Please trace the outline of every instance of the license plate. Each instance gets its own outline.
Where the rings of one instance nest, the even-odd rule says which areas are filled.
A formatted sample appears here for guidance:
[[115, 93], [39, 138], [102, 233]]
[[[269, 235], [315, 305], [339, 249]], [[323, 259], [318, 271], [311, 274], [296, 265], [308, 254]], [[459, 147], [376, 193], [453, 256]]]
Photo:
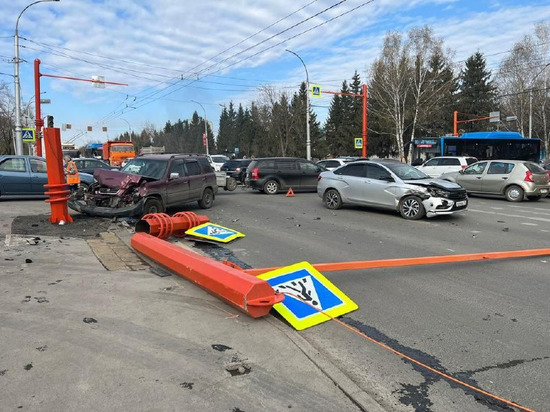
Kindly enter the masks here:
[[548, 189], [542, 189], [541, 188], [540, 193], [547, 193], [548, 191]]
[[456, 206], [459, 207], [465, 206], [467, 203], [467, 201], [465, 200], [461, 201], [456, 202]]

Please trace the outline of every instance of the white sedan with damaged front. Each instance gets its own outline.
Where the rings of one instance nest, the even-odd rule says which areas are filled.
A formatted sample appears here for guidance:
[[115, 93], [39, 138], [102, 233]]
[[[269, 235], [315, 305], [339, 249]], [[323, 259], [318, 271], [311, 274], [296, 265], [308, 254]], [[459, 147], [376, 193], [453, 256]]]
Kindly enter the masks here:
[[319, 176], [317, 190], [318, 194], [327, 208], [332, 209], [338, 209], [347, 204], [389, 208], [398, 211], [403, 218], [413, 220], [441, 215], [447, 215], [466, 210], [468, 203], [467, 191], [458, 184], [433, 178], [409, 165], [395, 160], [378, 159], [376, 160], [364, 160], [352, 162], [333, 171], [322, 172]]

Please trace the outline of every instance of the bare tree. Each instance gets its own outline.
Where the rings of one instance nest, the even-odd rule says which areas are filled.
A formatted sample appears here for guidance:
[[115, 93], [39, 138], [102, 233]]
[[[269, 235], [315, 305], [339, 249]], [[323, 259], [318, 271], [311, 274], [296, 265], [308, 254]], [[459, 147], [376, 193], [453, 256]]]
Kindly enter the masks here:
[[397, 148], [397, 152], [401, 159], [405, 159], [404, 142], [407, 102], [411, 92], [411, 67], [409, 53], [409, 47], [403, 40], [402, 34], [398, 32], [389, 32], [385, 38], [381, 56], [373, 63], [372, 70], [373, 76], [370, 87], [370, 95], [378, 104], [370, 109], [380, 117], [390, 119], [393, 126], [393, 134]]
[[14, 98], [8, 86], [5, 82], [0, 82], [0, 154], [13, 154], [14, 152], [13, 140], [14, 120]]
[[534, 137], [540, 137], [543, 142], [543, 146], [546, 152], [550, 149], [548, 118], [550, 114], [547, 100], [548, 90], [548, 80], [550, 76], [550, 64], [547, 57], [549, 48], [550, 36], [550, 23], [540, 23], [535, 26], [535, 35], [526, 35], [521, 41], [516, 43], [509, 55], [502, 62], [499, 69], [497, 80], [503, 109], [507, 112], [517, 117], [518, 130], [524, 136], [530, 134]]
[[420, 28], [413, 28], [409, 33], [408, 46], [407, 48], [410, 52], [411, 69], [413, 74], [411, 78], [411, 103], [410, 108], [411, 112], [410, 128], [411, 132], [410, 141], [414, 139], [417, 128], [422, 121], [430, 118], [430, 113], [433, 113], [440, 104], [450, 93], [454, 85], [454, 78], [448, 75], [451, 65], [451, 51], [443, 51], [443, 40], [434, 37], [433, 30], [427, 26]]

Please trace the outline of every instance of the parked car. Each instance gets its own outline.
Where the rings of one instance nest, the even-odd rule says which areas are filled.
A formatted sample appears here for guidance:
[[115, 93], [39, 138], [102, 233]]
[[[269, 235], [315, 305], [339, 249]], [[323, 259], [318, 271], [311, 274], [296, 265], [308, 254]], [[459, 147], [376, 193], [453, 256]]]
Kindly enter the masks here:
[[421, 165], [415, 167], [431, 177], [437, 177], [444, 173], [453, 172], [457, 172], [478, 161], [478, 159], [474, 157], [454, 156], [443, 156], [439, 157], [433, 157]]
[[111, 217], [116, 216], [140, 216], [144, 214], [164, 212], [168, 207], [178, 207], [190, 202], [197, 201], [200, 207], [206, 209], [212, 207], [218, 188], [216, 181], [216, 176], [206, 156], [179, 154], [159, 154], [155, 155], [145, 155], [129, 160], [125, 167], [118, 171], [114, 171], [106, 169], [95, 169], [94, 176], [97, 182], [86, 191], [69, 202], [69, 207], [80, 212], [92, 215]]
[[334, 158], [330, 159], [324, 159], [316, 162], [316, 164], [321, 166], [325, 168], [327, 170], [333, 170], [353, 160], [352, 158]]
[[221, 166], [230, 159], [227, 156], [223, 155], [208, 155], [208, 158], [211, 164], [215, 171], [221, 171]]
[[525, 197], [530, 200], [537, 200], [549, 194], [550, 190], [549, 178], [544, 169], [535, 163], [529, 161], [515, 160], [488, 160], [477, 162], [458, 172], [446, 173], [439, 178], [458, 183], [464, 187], [469, 193], [495, 195], [504, 196], [508, 201], [518, 202], [523, 201]]
[[467, 193], [462, 187], [454, 183], [432, 178], [408, 164], [396, 161], [379, 159], [381, 160], [363, 160], [352, 162], [333, 171], [327, 171], [320, 174], [317, 189], [318, 194], [327, 208], [332, 209], [340, 209], [344, 204], [371, 206], [389, 208], [398, 211], [403, 218], [414, 220], [419, 219], [425, 216], [430, 217], [441, 215], [447, 215], [466, 210], [468, 203]]
[[95, 169], [99, 168], [113, 170], [120, 170], [120, 167], [111, 166], [108, 164], [98, 159], [94, 158], [82, 158], [78, 158], [72, 159], [75, 163], [79, 172], [87, 173], [93, 175]]
[[278, 191], [290, 189], [304, 191], [315, 191], [317, 186], [317, 178], [320, 173], [326, 169], [312, 162], [302, 158], [280, 157], [265, 158], [253, 159], [249, 165], [246, 172], [245, 184], [253, 189], [269, 194], [276, 194]]
[[[39, 157], [23, 155], [4, 155], [0, 157], [0, 196], [12, 196], [16, 197], [33, 196], [47, 196], [43, 194], [48, 190], [43, 187], [48, 183], [47, 168], [46, 159]], [[94, 182], [93, 176], [85, 173], [79, 173], [81, 180], [80, 186], [85, 189]]]
[[545, 163], [547, 164], [542, 165], [542, 167], [546, 172], [548, 175], [550, 181], [550, 163]]
[[226, 162], [222, 165], [220, 170], [226, 172], [228, 176], [233, 177], [239, 184], [244, 184], [246, 173], [247, 168], [250, 163], [253, 159], [231, 159]]

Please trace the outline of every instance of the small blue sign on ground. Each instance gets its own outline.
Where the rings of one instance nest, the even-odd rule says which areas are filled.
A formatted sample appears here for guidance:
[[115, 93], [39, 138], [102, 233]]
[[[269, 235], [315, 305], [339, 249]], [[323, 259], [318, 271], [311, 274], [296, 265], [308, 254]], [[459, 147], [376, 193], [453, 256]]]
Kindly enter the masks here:
[[283, 302], [274, 305], [274, 307], [291, 325], [300, 330], [313, 326], [357, 309], [359, 307], [311, 265], [307, 262], [302, 262], [287, 267], [281, 268], [259, 275], [258, 277], [267, 281], [276, 292], [286, 294]]
[[223, 226], [211, 223], [207, 223], [194, 227], [184, 232], [188, 235], [196, 237], [215, 241], [225, 243], [227, 243], [237, 238], [246, 236], [243, 233], [227, 228]]

